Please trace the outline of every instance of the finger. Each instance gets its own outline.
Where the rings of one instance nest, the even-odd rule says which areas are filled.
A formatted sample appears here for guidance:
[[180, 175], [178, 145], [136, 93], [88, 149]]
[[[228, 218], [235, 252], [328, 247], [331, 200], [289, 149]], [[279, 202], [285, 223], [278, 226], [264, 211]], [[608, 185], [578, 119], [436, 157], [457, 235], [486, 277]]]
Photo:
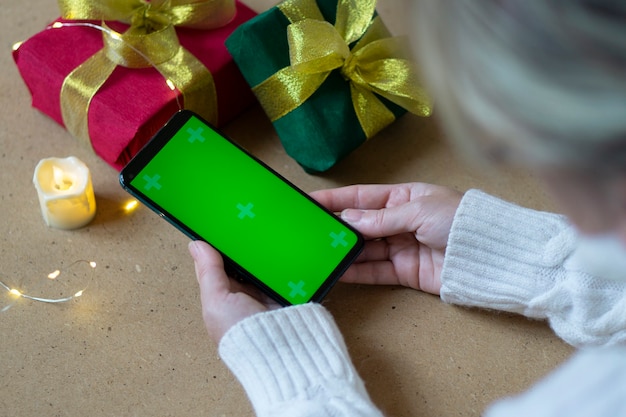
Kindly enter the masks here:
[[406, 203], [398, 206], [374, 210], [350, 209], [343, 210], [341, 214], [342, 219], [354, 227], [367, 237], [372, 239], [409, 233], [414, 234], [423, 221], [420, 216], [420, 212], [416, 204], [412, 203]]
[[426, 290], [421, 287], [419, 277], [416, 275], [404, 277], [398, 272], [394, 264], [390, 261], [378, 261], [376, 262], [369, 262], [353, 264], [340, 279], [340, 282], [370, 285], [398, 285], [424, 291], [435, 294], [440, 294], [433, 289]]
[[400, 281], [399, 277], [392, 262], [388, 261], [379, 261], [375, 262], [353, 263], [340, 279], [341, 282], [371, 285], [399, 285]]
[[315, 191], [310, 194], [313, 198], [330, 210], [335, 212], [339, 212], [347, 208], [370, 209], [376, 209], [385, 207], [390, 195], [393, 190], [405, 186], [394, 184], [370, 184], [368, 185], [354, 185], [332, 189]]
[[192, 241], [189, 245], [189, 250], [191, 255], [194, 260], [196, 275], [200, 287], [200, 291], [203, 304], [210, 303], [218, 297], [226, 297], [230, 292], [230, 281], [224, 270], [224, 264], [221, 255], [213, 248], [205, 242], [201, 241]]
[[356, 263], [375, 261], [389, 260], [389, 245], [386, 240], [382, 239], [383, 240], [370, 240], [366, 241], [364, 247], [362, 251], [358, 257], [355, 262]]
[[194, 260], [197, 278], [199, 283], [203, 317], [208, 334], [217, 344], [229, 329], [237, 323], [246, 318], [267, 309], [261, 304], [242, 292], [231, 292], [233, 281], [226, 275], [222, 258], [218, 252], [209, 245], [201, 241], [194, 241], [189, 243], [189, 250]]
[[189, 245], [189, 251], [194, 259], [197, 279], [200, 287], [201, 298], [203, 305], [213, 305], [220, 300], [225, 300], [228, 295], [234, 293], [243, 293], [257, 300], [269, 308], [275, 308], [279, 305], [267, 295], [262, 293], [258, 288], [247, 282], [240, 282], [230, 278], [225, 272], [223, 259], [219, 252], [205, 242], [201, 241], [192, 241]]

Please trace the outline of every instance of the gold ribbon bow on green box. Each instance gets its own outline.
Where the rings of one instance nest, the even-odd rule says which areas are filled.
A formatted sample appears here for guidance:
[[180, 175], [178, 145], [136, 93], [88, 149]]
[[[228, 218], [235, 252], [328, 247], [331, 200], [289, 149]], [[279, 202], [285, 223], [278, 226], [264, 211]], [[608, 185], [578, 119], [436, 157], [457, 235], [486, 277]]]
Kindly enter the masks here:
[[[123, 34], [111, 29], [103, 23], [102, 26], [92, 25], [102, 30], [104, 47], [72, 71], [64, 80], [60, 95], [62, 117], [67, 130], [78, 139], [91, 146], [87, 121], [87, 116], [91, 100], [118, 65], [130, 68], [144, 68], [153, 66], [162, 74], [170, 88], [178, 90], [182, 94], [185, 108], [195, 111], [213, 123], [217, 122], [217, 97], [212, 75], [200, 61], [180, 45], [175, 30], [176, 26], [204, 29], [221, 27], [231, 21], [235, 13], [235, 0], [98, 0], [58, 0], [63, 19], [77, 20], [117, 21], [131, 25]], [[58, 22], [53, 28], [73, 24]]]
[[355, 112], [366, 137], [370, 138], [395, 120], [395, 115], [383, 104], [378, 95], [417, 115], [430, 116], [432, 109], [431, 102], [420, 85], [418, 72], [413, 62], [405, 57], [407, 48], [406, 39], [399, 37], [391, 37], [381, 20], [375, 13], [376, 0], [338, 0], [335, 25], [331, 24], [324, 19], [315, 0], [287, 0], [277, 6], [290, 22], [287, 32], [289, 46], [290, 64], [253, 88], [254, 92], [273, 123], [304, 103], [322, 84], [333, 70], [340, 70], [342, 75], [350, 84], [350, 92]]

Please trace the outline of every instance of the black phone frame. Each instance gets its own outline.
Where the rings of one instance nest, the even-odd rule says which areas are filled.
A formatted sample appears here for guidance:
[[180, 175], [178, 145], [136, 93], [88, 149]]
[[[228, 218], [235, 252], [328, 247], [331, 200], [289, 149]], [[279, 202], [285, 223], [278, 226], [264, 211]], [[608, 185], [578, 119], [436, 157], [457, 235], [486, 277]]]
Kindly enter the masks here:
[[134, 187], [130, 183], [135, 177], [149, 162], [169, 141], [191, 117], [195, 117], [251, 158], [321, 209], [337, 219], [337, 221], [355, 233], [357, 237], [357, 242], [342, 261], [307, 302], [321, 302], [330, 290], [363, 250], [364, 244], [364, 239], [360, 232], [345, 222], [279, 173], [235, 142], [210, 123], [197, 114], [189, 110], [178, 110], [169, 120], [141, 149], [124, 167], [119, 174], [119, 182], [123, 189], [190, 238], [204, 241], [216, 249], [223, 257], [226, 273], [232, 278], [251, 283], [282, 306], [288, 306], [292, 304], [263, 282], [221, 251], [166, 210], [143, 195], [143, 193]]

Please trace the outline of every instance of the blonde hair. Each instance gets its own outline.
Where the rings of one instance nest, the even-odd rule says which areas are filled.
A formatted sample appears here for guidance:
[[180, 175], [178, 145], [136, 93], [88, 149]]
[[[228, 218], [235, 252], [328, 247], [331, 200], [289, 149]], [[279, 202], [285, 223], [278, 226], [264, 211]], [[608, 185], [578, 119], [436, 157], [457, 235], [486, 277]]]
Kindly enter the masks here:
[[572, 165], [626, 168], [626, 3], [621, 0], [420, 0], [415, 3], [413, 39], [426, 80], [435, 100], [435, 111], [440, 115], [449, 134], [467, 150], [475, 148], [496, 159], [536, 165]]

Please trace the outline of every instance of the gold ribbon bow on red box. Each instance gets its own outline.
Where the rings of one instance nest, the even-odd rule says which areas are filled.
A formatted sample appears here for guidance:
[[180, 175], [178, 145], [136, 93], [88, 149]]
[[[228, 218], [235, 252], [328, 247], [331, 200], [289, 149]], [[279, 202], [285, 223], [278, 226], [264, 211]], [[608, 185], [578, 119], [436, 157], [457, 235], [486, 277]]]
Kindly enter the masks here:
[[[64, 80], [60, 95], [62, 116], [66, 128], [72, 135], [91, 146], [87, 120], [87, 116], [91, 100], [118, 65], [130, 68], [144, 68], [153, 66], [162, 74], [170, 88], [179, 90], [183, 97], [185, 108], [195, 111], [213, 123], [217, 123], [217, 96], [212, 75], [200, 61], [180, 45], [175, 30], [176, 26], [204, 29], [221, 27], [231, 21], [235, 14], [235, 0], [66, 0], [58, 0], [63, 19], [76, 20], [119, 21], [131, 25], [124, 33], [116, 32], [104, 24], [96, 27], [102, 30], [104, 47], [72, 71]], [[64, 23], [59, 22], [51, 27], [63, 27]]]

